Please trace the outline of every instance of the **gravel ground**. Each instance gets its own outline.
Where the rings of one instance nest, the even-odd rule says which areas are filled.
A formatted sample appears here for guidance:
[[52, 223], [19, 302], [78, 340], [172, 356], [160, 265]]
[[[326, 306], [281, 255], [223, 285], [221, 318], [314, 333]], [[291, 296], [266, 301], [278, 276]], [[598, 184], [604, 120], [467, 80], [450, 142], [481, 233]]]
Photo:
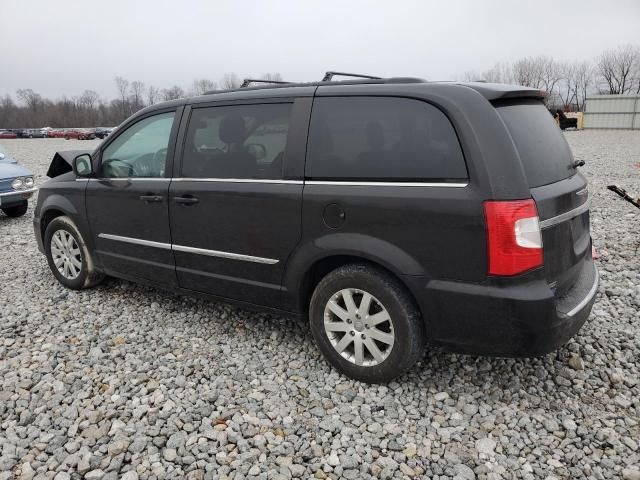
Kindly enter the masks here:
[[[431, 352], [408, 374], [387, 386], [368, 386], [342, 377], [328, 367], [315, 347], [307, 326], [289, 319], [178, 296], [116, 280], [90, 291], [70, 292], [57, 284], [36, 247], [29, 213], [21, 219], [0, 218], [0, 480], [15, 478], [57, 479], [216, 478], [452, 478], [461, 479], [640, 478], [640, 336], [640, 212], [604, 188], [614, 182], [640, 195], [640, 132], [588, 131], [566, 133], [577, 157], [588, 162], [583, 171], [591, 181], [593, 235], [600, 254], [601, 289], [590, 319], [576, 338], [558, 352], [539, 359], [491, 359]], [[88, 147], [96, 142], [33, 139], [3, 142], [43, 182], [48, 163], [55, 150]]]

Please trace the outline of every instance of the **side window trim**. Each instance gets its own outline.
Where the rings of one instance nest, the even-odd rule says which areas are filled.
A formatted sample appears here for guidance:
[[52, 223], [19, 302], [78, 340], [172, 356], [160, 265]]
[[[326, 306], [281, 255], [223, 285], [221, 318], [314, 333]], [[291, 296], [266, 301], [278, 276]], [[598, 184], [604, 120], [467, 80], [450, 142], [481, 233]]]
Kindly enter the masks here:
[[[289, 149], [292, 138], [293, 127], [298, 116], [296, 108], [300, 99], [307, 100], [310, 108], [312, 97], [277, 97], [273, 98], [247, 99], [234, 101], [224, 100], [213, 102], [190, 104], [185, 106], [179, 128], [178, 139], [175, 152], [172, 173], [173, 181], [209, 181], [218, 182], [225, 181], [239, 183], [295, 183], [286, 181], [291, 179], [286, 176], [287, 164], [287, 158], [290, 157]], [[182, 169], [189, 125], [195, 111], [199, 109], [221, 108], [226, 107], [241, 106], [274, 105], [280, 104], [291, 105], [288, 129], [283, 159], [282, 179], [262, 179], [217, 177], [205, 178], [186, 177], [182, 175]], [[306, 134], [303, 141], [306, 148]], [[302, 175], [298, 176], [301, 184]], [[308, 123], [311, 116], [307, 116]]]
[[405, 95], [356, 94], [346, 95], [334, 95], [325, 94], [313, 96], [313, 109], [318, 101], [330, 98], [386, 98], [411, 100], [426, 104], [438, 110], [446, 119], [454, 134], [458, 144], [466, 173], [466, 178], [427, 177], [407, 178], [390, 177], [386, 178], [361, 176], [356, 179], [350, 179], [342, 177], [314, 177], [309, 174], [309, 160], [308, 155], [311, 136], [311, 127], [313, 120], [313, 113], [310, 113], [308, 123], [307, 146], [305, 158], [303, 176], [305, 184], [328, 185], [352, 185], [373, 186], [378, 185], [401, 186], [438, 186], [458, 188], [468, 186], [471, 179], [467, 156], [455, 122], [451, 119], [449, 113], [439, 105], [427, 99]]
[[[109, 141], [100, 146], [96, 160], [95, 158], [94, 168], [97, 173], [96, 180], [114, 181], [123, 180], [133, 181], [138, 180], [161, 180], [170, 179], [175, 157], [176, 146], [176, 142], [178, 138], [179, 127], [183, 118], [184, 105], [150, 112], [146, 114], [132, 119], [118, 129], [115, 135], [107, 137]], [[131, 127], [148, 117], [174, 112], [174, 118], [167, 148], [167, 152], [165, 168], [165, 172], [163, 177], [131, 177], [113, 178], [100, 176], [102, 165], [102, 159], [104, 151], [107, 148], [121, 135]]]

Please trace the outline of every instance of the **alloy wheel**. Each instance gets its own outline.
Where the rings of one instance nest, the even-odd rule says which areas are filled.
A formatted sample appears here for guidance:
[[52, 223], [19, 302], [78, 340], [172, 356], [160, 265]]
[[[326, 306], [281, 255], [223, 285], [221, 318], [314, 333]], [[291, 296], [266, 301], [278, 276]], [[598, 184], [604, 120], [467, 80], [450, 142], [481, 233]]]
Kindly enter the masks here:
[[383, 362], [388, 356], [392, 350], [395, 338], [392, 320], [387, 310], [379, 300], [364, 290], [352, 288], [347, 288], [339, 291], [331, 296], [324, 309], [324, 326], [325, 332], [332, 346], [344, 358], [357, 366], [374, 366]]
[[65, 278], [69, 280], [74, 280], [79, 276], [82, 268], [82, 260], [80, 248], [72, 235], [67, 230], [56, 230], [51, 238], [51, 254], [54, 265], [60, 274]]

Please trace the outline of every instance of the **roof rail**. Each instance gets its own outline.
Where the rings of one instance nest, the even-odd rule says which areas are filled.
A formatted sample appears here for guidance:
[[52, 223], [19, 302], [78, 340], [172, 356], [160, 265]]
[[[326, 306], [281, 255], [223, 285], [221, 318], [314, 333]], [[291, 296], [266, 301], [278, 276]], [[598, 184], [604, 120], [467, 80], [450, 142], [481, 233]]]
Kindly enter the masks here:
[[323, 82], [327, 82], [332, 80], [333, 76], [337, 76], [352, 77], [358, 78], [373, 79], [378, 80], [382, 77], [368, 75], [349, 73], [331, 71], [327, 71], [324, 76], [322, 80]]
[[277, 84], [288, 84], [292, 82], [281, 81], [275, 80], [258, 79], [254, 79], [246, 78], [241, 85], [240, 88], [244, 88], [248, 87], [251, 83], [258, 83]]

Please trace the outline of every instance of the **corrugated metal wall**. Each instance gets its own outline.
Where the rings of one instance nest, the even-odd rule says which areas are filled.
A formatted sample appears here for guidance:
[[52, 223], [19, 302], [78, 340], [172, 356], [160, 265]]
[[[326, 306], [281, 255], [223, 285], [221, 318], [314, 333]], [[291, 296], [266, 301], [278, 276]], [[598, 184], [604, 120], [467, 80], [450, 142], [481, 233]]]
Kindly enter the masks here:
[[622, 95], [594, 95], [587, 98], [586, 102], [584, 122], [584, 128], [615, 129], [640, 129], [640, 96]]

